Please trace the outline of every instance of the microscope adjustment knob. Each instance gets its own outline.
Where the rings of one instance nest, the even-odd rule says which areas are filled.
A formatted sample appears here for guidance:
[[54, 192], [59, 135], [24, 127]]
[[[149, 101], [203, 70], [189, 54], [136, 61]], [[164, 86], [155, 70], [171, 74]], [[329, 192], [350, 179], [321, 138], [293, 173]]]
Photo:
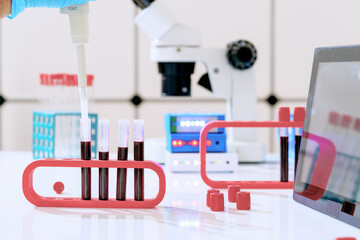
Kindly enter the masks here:
[[244, 70], [249, 68], [253, 66], [257, 58], [257, 52], [255, 46], [251, 43], [245, 40], [239, 40], [231, 43], [227, 45], [227, 57], [229, 61], [229, 62], [233, 67], [237, 69]]

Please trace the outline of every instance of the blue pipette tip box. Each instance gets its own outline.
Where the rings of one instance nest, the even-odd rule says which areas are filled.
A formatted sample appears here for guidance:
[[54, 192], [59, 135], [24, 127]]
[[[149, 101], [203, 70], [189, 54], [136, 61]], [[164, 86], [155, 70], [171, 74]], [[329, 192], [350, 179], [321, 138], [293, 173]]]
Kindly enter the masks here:
[[[74, 112], [57, 112], [37, 111], [33, 113], [33, 159], [46, 158], [80, 158], [80, 113]], [[97, 128], [98, 118], [97, 114], [89, 114], [89, 118], [91, 119], [91, 140], [92, 138], [91, 152], [92, 158], [96, 158], [97, 154]]]

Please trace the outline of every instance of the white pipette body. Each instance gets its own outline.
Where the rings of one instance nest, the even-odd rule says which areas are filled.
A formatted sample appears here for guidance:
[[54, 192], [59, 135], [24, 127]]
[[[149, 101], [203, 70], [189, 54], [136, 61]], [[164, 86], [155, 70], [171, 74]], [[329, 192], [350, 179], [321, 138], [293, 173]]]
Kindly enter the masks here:
[[[79, 5], [73, 5], [60, 9], [60, 13], [69, 15], [70, 29], [71, 39], [72, 37], [72, 43], [76, 44], [77, 61], [78, 77], [78, 83], [80, 98], [81, 115], [81, 119], [84, 123], [88, 121], [88, 109], [87, 86], [86, 66], [85, 55], [85, 44], [88, 43], [89, 29], [88, 24], [89, 2]], [[81, 127], [83, 132], [82, 136], [88, 139], [91, 134], [88, 127], [85, 127], [86, 125], [85, 123], [84, 130], [81, 123]], [[82, 139], [80, 140], [86, 140]]]

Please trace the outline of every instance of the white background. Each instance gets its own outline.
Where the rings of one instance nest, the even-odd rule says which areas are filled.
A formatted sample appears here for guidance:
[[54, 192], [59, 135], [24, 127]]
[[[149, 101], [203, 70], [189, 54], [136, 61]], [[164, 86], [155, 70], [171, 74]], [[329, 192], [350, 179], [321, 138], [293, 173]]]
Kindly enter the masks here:
[[[278, 106], [305, 106], [310, 78], [314, 47], [360, 43], [360, 34], [358, 30], [360, 2], [355, 0], [336, 1], [332, 0], [304, 1], [286, 0], [169, 0], [180, 16], [182, 22], [198, 26], [201, 31], [203, 47], [225, 47], [227, 43], [241, 38], [253, 42], [258, 51], [258, 60], [255, 65], [258, 103], [258, 120], [276, 119]], [[90, 107], [90, 111], [99, 113], [100, 118], [108, 118], [112, 121], [111, 150], [116, 146], [116, 119], [121, 118], [145, 118], [145, 137], [158, 137], [165, 136], [163, 121], [164, 113], [170, 111], [199, 112], [214, 111], [225, 112], [225, 101], [212, 99], [211, 94], [195, 85], [197, 81], [206, 69], [201, 63], [197, 63], [192, 83], [192, 100], [184, 98], [169, 101], [160, 97], [160, 76], [157, 72], [157, 65], [149, 60], [150, 39], [132, 24], [137, 11], [131, 0], [101, 0], [91, 3], [90, 24], [90, 43], [87, 47], [87, 71], [95, 75], [94, 102]], [[75, 57], [75, 50], [70, 41], [68, 21], [67, 17], [60, 15], [58, 9], [28, 9], [13, 20], [4, 19], [1, 23], [1, 58], [0, 93], [8, 101], [0, 107], [0, 150], [31, 150], [32, 127], [32, 112], [40, 107], [37, 102], [40, 96], [39, 73], [76, 72]], [[274, 131], [266, 130], [258, 133], [260, 141], [267, 143], [272, 151], [276, 151], [278, 147], [273, 143]], [[276, 95], [280, 100], [275, 106], [271, 106], [264, 100], [272, 94]], [[136, 107], [129, 101], [136, 93], [144, 100], [140, 106]]]

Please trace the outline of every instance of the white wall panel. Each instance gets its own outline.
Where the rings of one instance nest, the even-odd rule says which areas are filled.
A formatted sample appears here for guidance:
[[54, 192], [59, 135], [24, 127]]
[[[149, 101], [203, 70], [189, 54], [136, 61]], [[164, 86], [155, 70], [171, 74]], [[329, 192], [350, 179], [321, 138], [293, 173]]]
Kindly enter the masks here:
[[[68, 17], [60, 14], [58, 9], [28, 9], [13, 20], [4, 19], [1, 36], [2, 40], [2, 91], [5, 97], [14, 99], [31, 98], [36, 98], [39, 91], [39, 72], [53, 73], [62, 72], [76, 73], [76, 61], [75, 50], [70, 38]], [[131, 96], [134, 88], [134, 27], [132, 21], [134, 14], [134, 8], [131, 1], [106, 0], [91, 3], [90, 12], [90, 42], [87, 47], [87, 72], [95, 74], [95, 82], [96, 90], [94, 95], [98, 98], [127, 98]]]
[[308, 93], [314, 50], [317, 47], [352, 44], [360, 44], [360, 31], [357, 30], [360, 19], [359, 11], [360, 1], [354, 0], [336, 1], [338, 0], [319, 0], [315, 1], [311, 0], [298, 1], [292, 0], [276, 0], [276, 7], [275, 14], [276, 24], [275, 31], [276, 41], [276, 50], [275, 54], [276, 64], [275, 70], [276, 76], [276, 82], [275, 87], [277, 95], [282, 98], [306, 98]]
[[[225, 0], [221, 1], [213, 0], [185, 0], [179, 1], [173, 0], [169, 0], [171, 7], [179, 14], [179, 22], [188, 24], [199, 27], [202, 38], [202, 47], [208, 47], [225, 48], [228, 43], [236, 40], [243, 39], [248, 40], [254, 44], [258, 51], [258, 60], [254, 66], [256, 74], [257, 92], [257, 97], [264, 97], [268, 95], [270, 90], [270, 0]], [[139, 28], [139, 62], [138, 67], [139, 71], [140, 91], [141, 96], [154, 98], [161, 96], [161, 76], [159, 75], [156, 63], [150, 61], [149, 50], [150, 52], [150, 38]], [[192, 76], [192, 95], [196, 98], [211, 97], [211, 93], [197, 85], [197, 81], [207, 71], [202, 63], [197, 63], [195, 72]]]
[[5, 103], [1, 108], [1, 127], [0, 136], [2, 140], [0, 149], [10, 151], [32, 151], [32, 150], [33, 112], [41, 107], [40, 105], [35, 103]]

